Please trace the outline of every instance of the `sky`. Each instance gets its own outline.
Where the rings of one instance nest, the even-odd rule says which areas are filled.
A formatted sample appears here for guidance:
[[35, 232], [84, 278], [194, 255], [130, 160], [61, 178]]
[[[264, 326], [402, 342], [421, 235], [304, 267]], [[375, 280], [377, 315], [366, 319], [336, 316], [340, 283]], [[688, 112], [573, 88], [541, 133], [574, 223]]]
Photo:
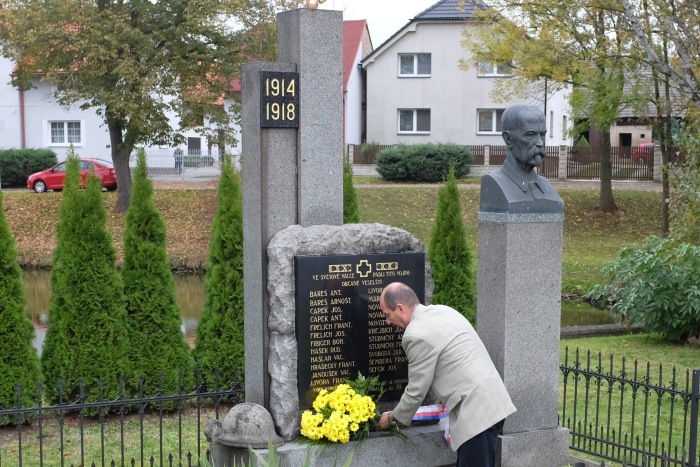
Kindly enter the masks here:
[[327, 0], [318, 8], [344, 11], [343, 20], [356, 20], [363, 19], [367, 20], [373, 46], [376, 48], [418, 14], [436, 3], [439, 0]]

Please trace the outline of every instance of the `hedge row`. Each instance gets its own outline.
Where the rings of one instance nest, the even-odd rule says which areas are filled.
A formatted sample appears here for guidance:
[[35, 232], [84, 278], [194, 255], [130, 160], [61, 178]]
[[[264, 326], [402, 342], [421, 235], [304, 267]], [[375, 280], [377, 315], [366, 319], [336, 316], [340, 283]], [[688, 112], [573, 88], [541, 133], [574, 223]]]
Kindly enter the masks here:
[[27, 177], [33, 173], [44, 170], [54, 165], [58, 162], [56, 153], [49, 149], [8, 149], [6, 150], [0, 150], [0, 179], [2, 186], [13, 187], [18, 187], [25, 186], [27, 181]]
[[469, 173], [473, 156], [469, 148], [465, 146], [454, 144], [419, 144], [415, 145], [403, 145], [383, 150], [377, 155], [376, 166], [377, 172], [386, 180], [430, 182], [441, 182], [447, 178], [450, 167], [454, 167], [455, 178], [460, 178], [465, 176]]

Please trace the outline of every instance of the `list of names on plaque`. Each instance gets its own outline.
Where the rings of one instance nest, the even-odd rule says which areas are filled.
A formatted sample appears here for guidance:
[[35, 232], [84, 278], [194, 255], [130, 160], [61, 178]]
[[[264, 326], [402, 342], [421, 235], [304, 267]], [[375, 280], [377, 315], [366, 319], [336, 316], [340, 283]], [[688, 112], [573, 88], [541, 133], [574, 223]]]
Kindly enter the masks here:
[[401, 344], [401, 333], [387, 323], [378, 301], [384, 286], [392, 282], [403, 282], [415, 289], [421, 301], [424, 294], [424, 253], [397, 253], [393, 254], [296, 257], [296, 332], [298, 347], [298, 384], [301, 406], [308, 407], [321, 389], [334, 387], [348, 379], [354, 379], [360, 371], [365, 376], [379, 375], [385, 386], [385, 400], [398, 399], [407, 382], [407, 363]]

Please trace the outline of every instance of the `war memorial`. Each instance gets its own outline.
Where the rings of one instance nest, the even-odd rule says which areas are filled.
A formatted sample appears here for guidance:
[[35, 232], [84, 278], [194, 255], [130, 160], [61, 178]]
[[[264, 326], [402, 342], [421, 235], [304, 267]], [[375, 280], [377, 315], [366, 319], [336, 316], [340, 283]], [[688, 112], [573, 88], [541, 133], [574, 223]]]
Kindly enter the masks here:
[[[215, 465], [230, 465], [234, 456], [250, 447], [263, 449], [271, 438], [285, 467], [302, 465], [308, 446], [294, 441], [300, 431], [300, 415], [321, 388], [330, 388], [359, 374], [381, 375], [389, 402], [398, 400], [407, 381], [407, 362], [402, 350], [400, 334], [386, 323], [378, 301], [384, 286], [397, 280], [414, 288], [422, 303], [431, 303], [433, 285], [424, 245], [408, 232], [381, 224], [343, 224], [342, 157], [342, 11], [299, 9], [278, 14], [278, 62], [249, 63], [242, 67], [243, 111], [243, 165], [246, 403], [233, 408], [224, 422], [209, 430]], [[567, 430], [558, 426], [557, 407], [563, 205], [556, 191], [514, 149], [502, 169], [482, 181], [481, 209], [478, 218], [478, 332], [498, 370], [518, 411], [506, 419], [497, 454], [501, 466], [558, 466], [568, 464]], [[406, 441], [383, 432], [372, 433], [359, 449], [351, 442], [311, 451], [312, 465], [341, 465], [353, 450], [353, 465], [420, 466], [454, 465], [456, 456], [444, 439], [444, 428], [438, 424], [405, 428]], [[516, 131], [522, 130], [523, 121], [540, 121], [536, 108], [514, 109]], [[511, 148], [541, 134], [521, 134], [522, 141], [505, 141]]]

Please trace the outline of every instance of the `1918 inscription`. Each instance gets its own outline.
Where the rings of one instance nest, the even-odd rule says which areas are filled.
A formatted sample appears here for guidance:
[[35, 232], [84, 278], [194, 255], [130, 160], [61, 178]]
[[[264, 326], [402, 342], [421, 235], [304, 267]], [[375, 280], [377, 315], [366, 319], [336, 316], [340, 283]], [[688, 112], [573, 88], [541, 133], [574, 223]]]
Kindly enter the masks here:
[[290, 72], [282, 72], [260, 71], [261, 82], [260, 99], [261, 104], [260, 115], [260, 127], [278, 127], [297, 128], [299, 125], [299, 77], [298, 73]]
[[320, 389], [333, 387], [349, 379], [355, 378], [359, 372], [366, 376], [379, 375], [385, 384], [384, 400], [398, 399], [407, 383], [407, 361], [401, 346], [401, 333], [387, 323], [379, 303], [380, 296], [384, 286], [392, 282], [402, 282], [412, 287], [422, 301], [424, 297], [424, 271], [425, 257], [423, 253], [396, 253], [394, 254], [314, 256], [300, 256], [295, 258], [296, 298], [296, 334], [298, 346], [298, 385], [301, 407], [309, 407]]

